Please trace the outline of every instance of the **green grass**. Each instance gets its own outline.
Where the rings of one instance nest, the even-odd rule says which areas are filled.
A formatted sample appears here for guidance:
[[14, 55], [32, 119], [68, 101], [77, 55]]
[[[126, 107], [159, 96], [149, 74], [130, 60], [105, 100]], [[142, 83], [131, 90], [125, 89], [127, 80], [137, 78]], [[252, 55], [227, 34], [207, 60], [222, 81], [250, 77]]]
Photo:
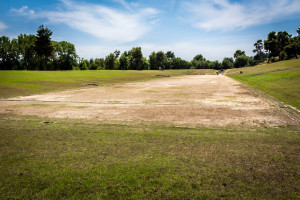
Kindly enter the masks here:
[[[292, 60], [260, 65], [253, 67], [248, 67], [240, 69], [230, 69], [227, 75], [237, 80], [245, 83], [255, 88], [263, 91], [280, 100], [284, 102], [300, 109], [300, 60], [298, 59], [296, 60]], [[243, 70], [243, 74], [238, 73]]]
[[[219, 128], [184, 128], [155, 124], [124, 125], [104, 124], [94, 121], [86, 122], [79, 120], [56, 119], [7, 115], [0, 116], [0, 199], [297, 199], [300, 194], [300, 162], [299, 158], [300, 146], [300, 138], [299, 127], [285, 127], [260, 129], [243, 127]], [[51, 124], [45, 124], [44, 121], [56, 122]]]
[[22, 95], [29, 95], [42, 93], [54, 91], [65, 90], [73, 88], [87, 87], [87, 83], [96, 83], [100, 85], [116, 84], [121, 83], [137, 81], [142, 81], [149, 80], [155, 78], [163, 78], [160, 76], [155, 76], [157, 75], [174, 76], [198, 74], [214, 74], [214, 70], [177, 70], [155, 71], [123, 71], [105, 70], [100, 71], [0, 71], [0, 98], [5, 98], [17, 96]]

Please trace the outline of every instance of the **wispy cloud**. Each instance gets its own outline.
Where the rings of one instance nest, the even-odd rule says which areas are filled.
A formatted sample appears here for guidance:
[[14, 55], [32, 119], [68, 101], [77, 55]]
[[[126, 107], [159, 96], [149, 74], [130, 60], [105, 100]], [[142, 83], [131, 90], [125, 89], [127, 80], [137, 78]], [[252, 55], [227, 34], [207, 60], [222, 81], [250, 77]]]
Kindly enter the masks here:
[[16, 8], [11, 9], [11, 12], [24, 16], [30, 17], [31, 18], [35, 17], [35, 11], [29, 9], [28, 6], [24, 6], [19, 9], [14, 9]]
[[260, 0], [246, 1], [236, 2], [232, 2], [228, 0], [214, 0], [210, 1], [206, 0], [193, 0], [182, 3], [184, 9], [188, 14], [187, 18], [193, 27], [209, 30], [216, 30], [229, 31], [237, 29], [243, 29], [252, 26], [261, 24], [265, 24], [275, 20], [281, 19], [292, 14], [300, 13], [300, 0], [266, 0], [262, 1]]
[[139, 46], [142, 48], [143, 56], [148, 58], [150, 54], [154, 51], [161, 51], [165, 52], [170, 51], [174, 52], [176, 56], [180, 57], [186, 60], [192, 60], [194, 56], [198, 54], [202, 54], [206, 59], [213, 60], [217, 60], [222, 61], [224, 57], [233, 57], [234, 52], [238, 49], [245, 51], [248, 56], [252, 55], [252, 45], [250, 45], [246, 42], [241, 41], [238, 43], [233, 44], [229, 43], [220, 44], [217, 42], [195, 41], [180, 41], [182, 42], [166, 43], [141, 43], [137, 45], [124, 44], [120, 45], [102, 44], [104, 45], [76, 45], [76, 49], [79, 56], [86, 58], [103, 58], [117, 49], [122, 52], [131, 50], [132, 46]]
[[126, 10], [113, 8], [98, 4], [76, 3], [69, 0], [62, 0], [63, 6], [62, 10], [36, 12], [25, 6], [19, 9], [12, 9], [11, 11], [23, 16], [27, 16], [30, 18], [46, 18], [48, 22], [53, 24], [62, 23], [80, 31], [88, 33], [102, 39], [121, 43], [135, 41], [150, 30], [156, 18], [158, 11], [152, 8], [139, 8], [135, 7], [133, 12], [132, 5], [122, 0], [118, 0], [119, 3], [126, 8]]
[[0, 31], [4, 31], [7, 27], [4, 23], [0, 21]]

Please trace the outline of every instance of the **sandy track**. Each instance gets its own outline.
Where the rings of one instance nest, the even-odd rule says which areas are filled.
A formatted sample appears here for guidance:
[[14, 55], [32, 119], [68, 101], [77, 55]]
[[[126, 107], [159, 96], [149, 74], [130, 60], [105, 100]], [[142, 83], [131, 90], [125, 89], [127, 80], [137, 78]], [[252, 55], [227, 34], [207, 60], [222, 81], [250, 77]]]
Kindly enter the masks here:
[[122, 122], [127, 123], [134, 122], [157, 122], [177, 124], [194, 125], [224, 126], [231, 125], [247, 125], [272, 126], [292, 124], [298, 124], [298, 120], [290, 117], [273, 102], [264, 98], [245, 88], [238, 82], [226, 76], [208, 75], [197, 75], [193, 76], [174, 77], [159, 79], [143, 82], [130, 83], [126, 84], [66, 91], [14, 98], [20, 101], [0, 101], [0, 113], [10, 113], [26, 115], [34, 115], [61, 118], [95, 119], [107, 122]]

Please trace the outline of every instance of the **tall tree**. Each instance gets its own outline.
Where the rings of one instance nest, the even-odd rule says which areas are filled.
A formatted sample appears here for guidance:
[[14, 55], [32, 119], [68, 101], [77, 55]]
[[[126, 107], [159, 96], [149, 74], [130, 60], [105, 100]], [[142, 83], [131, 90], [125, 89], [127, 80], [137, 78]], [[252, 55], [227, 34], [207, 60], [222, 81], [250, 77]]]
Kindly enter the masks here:
[[166, 53], [166, 57], [169, 61], [170, 60], [175, 58], [175, 56], [174, 52], [168, 51]]
[[37, 69], [36, 67], [38, 63], [37, 57], [36, 53], [35, 48], [36, 37], [33, 35], [20, 34], [18, 37], [18, 44], [20, 56], [21, 65], [23, 66], [23, 69], [31, 70], [35, 70]]
[[228, 58], [225, 57], [222, 62], [222, 68], [224, 69], [228, 69], [233, 68], [234, 64], [233, 58], [229, 57], [231, 58], [226, 57]]
[[289, 34], [285, 31], [281, 31], [279, 32], [278, 32], [277, 36], [277, 40], [279, 49], [279, 53], [285, 50], [283, 49], [288, 45], [289, 45], [291, 41], [290, 42], [291, 38], [291, 35]]
[[263, 54], [263, 44], [262, 40], [258, 40], [254, 45], [255, 49], [254, 48], [253, 53], [257, 53], [256, 54], [254, 57], [255, 60], [262, 60], [264, 52]]
[[269, 53], [269, 61], [271, 57], [277, 57], [277, 56], [285, 54], [284, 50], [286, 46], [288, 46], [291, 42], [291, 35], [286, 32], [286, 31], [279, 31], [277, 35], [275, 31], [269, 32], [267, 40], [264, 41], [265, 50]]
[[156, 53], [156, 64], [158, 69], [164, 70], [165, 68], [165, 64], [167, 59], [164, 53], [165, 52], [160, 51]]
[[129, 66], [129, 64], [128, 57], [124, 54], [123, 53], [119, 60], [119, 69], [122, 70], [127, 70]]
[[37, 31], [35, 45], [35, 50], [40, 59], [40, 70], [48, 69], [46, 68], [46, 64], [49, 59], [49, 58], [53, 56], [53, 48], [51, 40], [52, 32], [52, 31], [47, 28], [44, 28], [44, 26], [42, 24], [38, 29]]
[[157, 70], [158, 68], [156, 62], [156, 54], [157, 53], [153, 52], [149, 55], [149, 65], [151, 70]]
[[287, 58], [298, 58], [298, 56], [300, 53], [300, 37], [296, 37], [298, 36], [291, 38], [290, 43], [289, 45], [285, 46], [284, 51], [282, 51], [282, 54], [286, 53]]
[[247, 66], [248, 65], [249, 65], [250, 58], [245, 55], [241, 55], [239, 56], [235, 59], [234, 66], [234, 67], [238, 68]]
[[6, 36], [2, 36], [1, 38], [0, 36], [0, 69], [2, 70], [6, 70], [19, 69], [19, 61], [18, 63], [19, 57], [17, 40], [15, 39], [11, 40], [7, 37]]
[[246, 51], [238, 50], [234, 53], [234, 58], [236, 58], [243, 55], [246, 55], [245, 52]]
[[114, 54], [117, 60], [119, 58], [120, 52], [119, 50], [116, 50], [115, 49]]
[[[57, 42], [53, 41], [52, 43], [54, 50], [54, 57], [57, 63], [58, 63], [58, 68], [55, 70], [59, 69], [60, 70], [72, 70], [74, 65], [76, 65], [76, 61], [77, 57], [75, 47], [74, 45], [70, 43], [65, 41]], [[93, 64], [95, 60], [91, 59], [89, 64]]]
[[109, 54], [107, 57], [106, 55], [105, 62], [106, 69], [111, 70], [113, 70], [115, 67], [116, 62], [116, 58], [114, 53]]
[[195, 68], [199, 69], [203, 68], [203, 62], [204, 64], [206, 60], [202, 54], [199, 54], [195, 56], [191, 62], [192, 64]]
[[195, 61], [205, 61], [206, 60], [202, 54], [200, 54], [196, 55], [193, 59]]
[[267, 51], [269, 55], [269, 58], [268, 63], [270, 59], [270, 58], [279, 55], [279, 49], [277, 39], [277, 35], [275, 31], [273, 31], [268, 34], [267, 40], [264, 40], [264, 47], [266, 51]]
[[129, 53], [129, 68], [132, 70], [142, 70], [143, 68], [143, 55], [141, 49], [141, 47], [134, 47], [136, 48], [132, 48], [132, 49]]

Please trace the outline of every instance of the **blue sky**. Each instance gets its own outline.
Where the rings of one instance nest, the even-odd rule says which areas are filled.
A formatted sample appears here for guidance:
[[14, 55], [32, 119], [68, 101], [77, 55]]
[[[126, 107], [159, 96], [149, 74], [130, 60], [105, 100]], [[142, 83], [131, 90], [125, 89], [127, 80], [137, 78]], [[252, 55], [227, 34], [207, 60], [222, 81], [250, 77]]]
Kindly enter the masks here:
[[75, 44], [78, 55], [85, 58], [101, 58], [117, 49], [122, 52], [138, 46], [142, 47], [143, 54], [147, 58], [152, 51], [173, 51], [175, 55], [190, 61], [195, 55], [200, 54], [210, 60], [221, 60], [225, 57], [232, 57], [235, 50], [240, 49], [246, 51], [247, 55], [252, 55], [253, 45], [258, 39], [266, 39], [268, 33], [272, 31], [279, 31], [284, 30], [295, 36], [297, 28], [300, 27], [300, 0], [131, 0], [35, 0], [0, 0], [0, 35], [5, 35], [13, 38], [22, 33], [29, 34], [36, 34], [37, 27], [42, 24], [53, 31], [52, 39], [58, 41], [67, 41]]

